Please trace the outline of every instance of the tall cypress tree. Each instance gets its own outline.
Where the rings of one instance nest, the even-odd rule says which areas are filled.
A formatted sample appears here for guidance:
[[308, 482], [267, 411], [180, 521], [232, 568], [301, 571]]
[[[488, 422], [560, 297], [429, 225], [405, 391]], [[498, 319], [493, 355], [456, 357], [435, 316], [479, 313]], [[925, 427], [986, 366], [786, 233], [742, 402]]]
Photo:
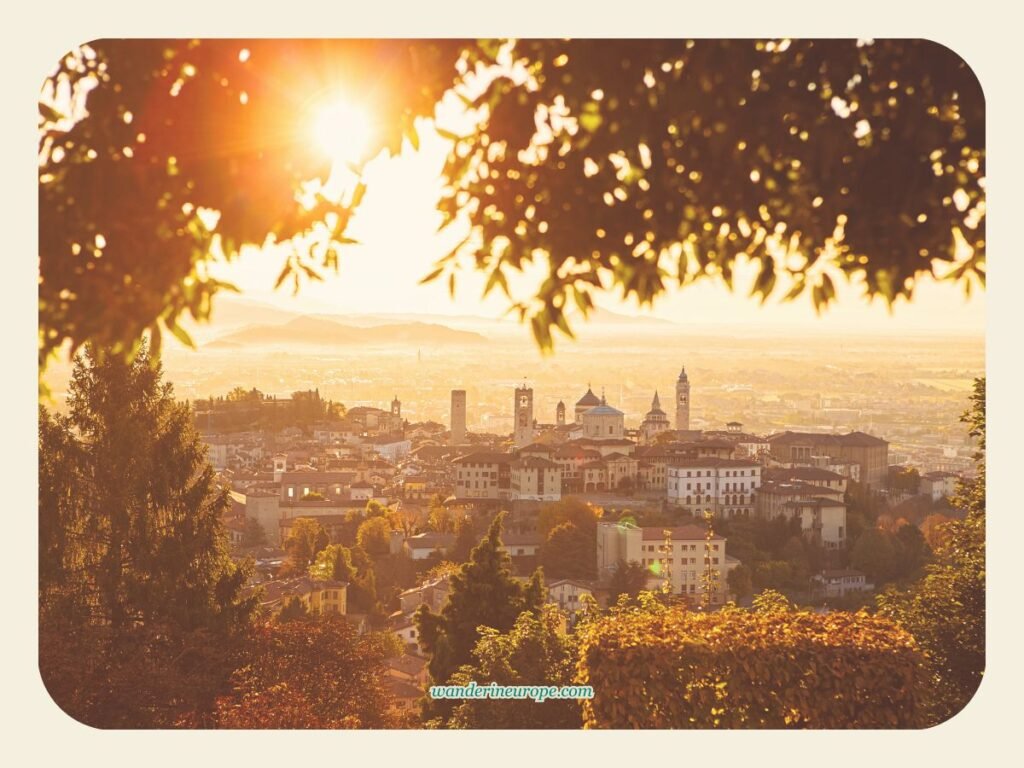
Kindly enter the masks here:
[[502, 632], [508, 632], [523, 611], [539, 611], [545, 599], [542, 574], [539, 568], [526, 586], [512, 578], [509, 555], [501, 549], [501, 535], [504, 513], [500, 513], [493, 521], [487, 534], [472, 551], [469, 560], [450, 578], [451, 592], [447, 602], [439, 614], [433, 612], [424, 604], [417, 611], [415, 618], [421, 644], [431, 657], [428, 667], [432, 680], [443, 684], [461, 665], [473, 663], [473, 650], [480, 637], [479, 626], [487, 626]]
[[162, 370], [143, 348], [133, 362], [90, 348], [77, 357], [64, 416], [40, 408], [40, 662], [45, 682], [59, 705], [80, 720], [101, 727], [146, 727], [172, 724], [180, 715], [210, 707], [228, 672], [228, 652], [253, 613], [255, 599], [240, 597], [248, 573], [229, 558], [221, 516], [228, 502], [225, 489], [219, 488], [187, 406], [174, 400], [171, 385], [162, 382]]

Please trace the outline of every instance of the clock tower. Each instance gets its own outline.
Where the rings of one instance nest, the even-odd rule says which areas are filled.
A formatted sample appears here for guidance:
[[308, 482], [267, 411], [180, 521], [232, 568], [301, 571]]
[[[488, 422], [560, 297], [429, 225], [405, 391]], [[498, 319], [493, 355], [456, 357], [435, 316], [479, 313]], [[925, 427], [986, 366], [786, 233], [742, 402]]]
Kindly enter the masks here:
[[513, 436], [515, 447], [520, 448], [530, 444], [534, 439], [533, 389], [525, 386], [515, 388], [514, 415], [514, 429]]
[[676, 411], [675, 428], [678, 430], [689, 430], [690, 426], [690, 385], [684, 366], [677, 380], [676, 387]]

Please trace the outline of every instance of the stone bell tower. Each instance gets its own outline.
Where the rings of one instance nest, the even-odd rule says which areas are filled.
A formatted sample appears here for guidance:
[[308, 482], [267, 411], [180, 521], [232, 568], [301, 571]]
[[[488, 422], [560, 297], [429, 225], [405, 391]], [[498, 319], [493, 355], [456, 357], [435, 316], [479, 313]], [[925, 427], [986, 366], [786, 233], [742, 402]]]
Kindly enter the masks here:
[[515, 388], [514, 415], [514, 443], [516, 447], [523, 447], [533, 442], [534, 432], [533, 401], [533, 389], [525, 386]]
[[690, 383], [685, 370], [685, 365], [681, 371], [677, 380], [676, 387], [676, 409], [675, 430], [690, 430]]

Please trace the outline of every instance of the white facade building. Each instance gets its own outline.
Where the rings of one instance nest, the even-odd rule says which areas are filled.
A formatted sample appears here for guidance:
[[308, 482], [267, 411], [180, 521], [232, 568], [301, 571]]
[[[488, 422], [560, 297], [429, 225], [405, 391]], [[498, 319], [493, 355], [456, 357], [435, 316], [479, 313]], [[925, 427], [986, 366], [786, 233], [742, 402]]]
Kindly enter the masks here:
[[666, 468], [667, 495], [668, 503], [695, 515], [699, 515], [710, 509], [715, 515], [727, 518], [752, 516], [755, 506], [756, 494], [761, 485], [762, 466], [756, 461], [715, 458], [677, 459], [675, 464]]
[[509, 481], [510, 465], [515, 459], [514, 455], [496, 452], [477, 452], [456, 459], [453, 463], [455, 470], [455, 497], [466, 499], [498, 499], [510, 497]]
[[845, 503], [824, 497], [816, 497], [811, 499], [790, 501], [785, 504], [783, 514], [788, 519], [800, 519], [803, 534], [827, 549], [838, 549], [845, 546], [847, 532], [846, 509]]
[[[603, 522], [598, 524], [597, 539], [597, 564], [599, 577], [609, 577], [620, 562], [638, 562], [649, 571], [647, 589], [658, 590], [669, 579], [672, 594], [683, 595], [695, 603], [702, 602], [707, 585], [712, 587], [711, 604], [720, 605], [728, 600], [727, 574], [729, 570], [739, 564], [738, 560], [726, 557], [726, 538], [716, 534], [708, 542], [704, 527], [695, 525], [681, 526], [669, 529], [658, 527], [641, 528], [627, 524]], [[667, 532], [671, 543], [670, 552], [665, 552]]]
[[934, 502], [938, 501], [944, 497], [948, 498], [956, 492], [957, 483], [960, 479], [959, 475], [948, 472], [937, 471], [924, 474], [920, 477], [919, 493], [927, 496]]
[[510, 487], [512, 500], [549, 501], [558, 501], [561, 497], [561, 469], [557, 463], [538, 456], [529, 456], [513, 462], [510, 466]]

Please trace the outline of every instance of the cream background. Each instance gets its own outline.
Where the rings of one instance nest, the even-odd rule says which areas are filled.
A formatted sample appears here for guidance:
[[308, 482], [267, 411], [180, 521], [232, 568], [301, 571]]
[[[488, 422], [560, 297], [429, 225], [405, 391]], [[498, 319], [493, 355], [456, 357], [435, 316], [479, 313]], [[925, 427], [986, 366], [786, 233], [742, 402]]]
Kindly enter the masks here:
[[[3, 570], [5, 630], [0, 633], [5, 669], [2, 700], [8, 760], [35, 764], [130, 765], [329, 763], [443, 765], [481, 762], [498, 766], [540, 762], [690, 765], [712, 760], [721, 765], [887, 765], [906, 762], [939, 766], [986, 760], [1000, 764], [1019, 751], [1015, 730], [1020, 691], [1018, 571], [1014, 566], [1022, 527], [1011, 488], [1012, 443], [1022, 427], [1014, 383], [1024, 370], [1018, 358], [1021, 296], [1012, 291], [1024, 283], [1018, 244], [1012, 240], [1024, 203], [1020, 181], [1024, 176], [1020, 149], [1019, 20], [1006, 4], [984, 1], [904, 4], [872, 0], [846, 5], [811, 2], [676, 3], [635, 1], [600, 10], [596, 3], [516, 2], [375, 3], [345, 8], [338, 2], [244, 5], [191, 0], [160, 6], [126, 2], [80, 3], [52, 0], [48, 3], [8, 5], [6, 45], [0, 50], [3, 66], [3, 200], [10, 240], [0, 311], [11, 370], [2, 380], [7, 428], [1, 451], [7, 471]], [[988, 317], [990, 495], [993, 509], [989, 534], [989, 673], [976, 699], [951, 722], [925, 732], [673, 733], [464, 733], [99, 732], [72, 721], [53, 704], [40, 683], [36, 662], [36, 448], [35, 262], [36, 191], [36, 96], [41, 82], [58, 56], [76, 44], [101, 37], [263, 36], [294, 37], [558, 36], [839, 37], [925, 37], [948, 44], [973, 66], [988, 96], [990, 287], [986, 297]]]

